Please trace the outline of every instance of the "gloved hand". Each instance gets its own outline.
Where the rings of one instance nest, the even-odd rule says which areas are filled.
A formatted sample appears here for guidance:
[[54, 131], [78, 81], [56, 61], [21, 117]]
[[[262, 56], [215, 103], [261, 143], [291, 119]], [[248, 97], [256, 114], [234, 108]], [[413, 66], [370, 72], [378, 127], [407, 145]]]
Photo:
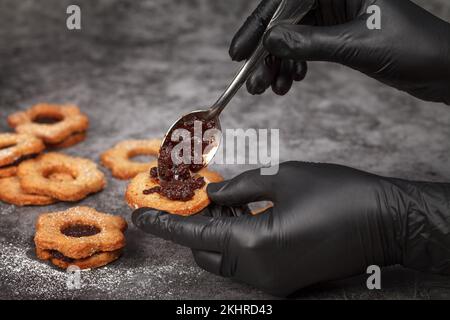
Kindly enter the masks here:
[[[160, 212], [145, 208], [135, 211], [132, 218], [135, 225], [144, 231], [193, 249], [195, 262], [202, 268], [213, 273], [250, 284], [275, 295], [284, 296], [308, 285], [364, 273], [369, 265], [385, 266], [400, 263], [407, 267], [450, 275], [450, 184], [414, 182], [382, 177], [339, 165], [292, 162], [281, 164], [278, 174], [273, 176], [262, 176], [259, 170], [248, 171], [229, 181], [208, 185], [208, 194], [214, 203], [200, 215], [183, 217]], [[275, 207], [253, 217], [243, 205], [260, 200], [271, 200]]]
[[[329, 61], [346, 65], [382, 82], [424, 100], [440, 102], [450, 104], [450, 24], [440, 19], [408, 0], [317, 0], [317, 6], [303, 20], [300, 25], [292, 25], [280, 24], [269, 31], [264, 38], [264, 46], [273, 55], [257, 69], [247, 83], [248, 91], [253, 94], [261, 94], [271, 85], [274, 92], [281, 95], [288, 92], [294, 80], [302, 80], [306, 73], [306, 64], [302, 61]], [[263, 0], [233, 38], [229, 52], [233, 60], [240, 61], [248, 58], [263, 35], [266, 27], [281, 0]], [[370, 5], [378, 5], [381, 10], [381, 30], [370, 30], [367, 26], [367, 20], [370, 15], [365, 12]]]

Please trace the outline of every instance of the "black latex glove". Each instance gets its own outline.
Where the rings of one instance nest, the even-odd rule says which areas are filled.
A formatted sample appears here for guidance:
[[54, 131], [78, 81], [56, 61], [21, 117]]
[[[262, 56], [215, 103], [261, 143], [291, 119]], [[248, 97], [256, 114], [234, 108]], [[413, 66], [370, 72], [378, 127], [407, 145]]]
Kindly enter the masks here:
[[[301, 61], [327, 61], [339, 63], [360, 71], [384, 83], [422, 99], [450, 104], [450, 24], [440, 19], [408, 0], [318, 0], [316, 9], [310, 12], [299, 25], [290, 25], [282, 24], [269, 31], [264, 40], [265, 47], [273, 56], [257, 69], [247, 83], [248, 91], [253, 94], [262, 94], [270, 85], [276, 94], [284, 94], [289, 91], [293, 80], [302, 80], [306, 73], [306, 64]], [[261, 37], [280, 0], [263, 0], [234, 37], [229, 51], [232, 59], [240, 61], [249, 57]], [[369, 16], [366, 12], [367, 7], [375, 4], [381, 8], [381, 30], [368, 30], [366, 23]]]
[[[275, 295], [285, 296], [308, 285], [364, 273], [369, 265], [385, 266], [399, 263], [411, 268], [450, 275], [450, 184], [414, 182], [382, 177], [339, 165], [292, 162], [281, 164], [278, 175], [262, 177], [259, 170], [248, 171], [229, 181], [208, 185], [208, 192], [214, 203], [200, 215], [185, 217], [160, 212], [145, 208], [135, 211], [132, 218], [135, 225], [145, 231], [193, 249], [195, 260], [200, 267], [213, 273], [245, 282]], [[256, 216], [249, 215], [245, 207], [234, 207], [261, 200], [271, 200], [275, 206]]]

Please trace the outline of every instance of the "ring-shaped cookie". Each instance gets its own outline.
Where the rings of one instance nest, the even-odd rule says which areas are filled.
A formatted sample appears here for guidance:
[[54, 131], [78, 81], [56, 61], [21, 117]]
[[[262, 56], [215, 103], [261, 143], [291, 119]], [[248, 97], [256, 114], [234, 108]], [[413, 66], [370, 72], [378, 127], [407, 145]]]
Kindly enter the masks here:
[[[36, 231], [34, 239], [37, 248], [41, 250], [54, 250], [71, 259], [84, 259], [103, 252], [112, 252], [121, 249], [126, 245], [124, 233], [127, 227], [126, 221], [121, 217], [99, 212], [92, 208], [88, 207], [74, 207], [67, 210], [53, 213], [48, 213], [40, 215], [36, 224]], [[67, 235], [63, 233], [66, 228], [77, 225], [94, 227], [98, 229], [98, 233], [88, 236], [75, 237]]]
[[141, 173], [131, 180], [126, 191], [126, 200], [131, 208], [136, 209], [146, 207], [164, 211], [175, 214], [187, 216], [197, 213], [209, 205], [210, 201], [206, 191], [207, 184], [213, 182], [213, 183], [220, 182], [223, 180], [222, 176], [215, 172], [206, 169], [202, 169], [197, 174], [204, 177], [206, 184], [200, 189], [196, 190], [193, 198], [187, 201], [181, 201], [171, 200], [157, 193], [148, 194], [144, 194], [144, 191], [158, 186], [158, 183], [153, 179], [151, 179], [148, 172]]
[[129, 140], [123, 141], [117, 144], [112, 148], [104, 152], [101, 156], [101, 161], [103, 165], [111, 170], [113, 176], [120, 179], [129, 179], [134, 177], [139, 173], [149, 171], [151, 168], [156, 166], [156, 161], [144, 163], [133, 161], [132, 158], [141, 155], [147, 155], [157, 157], [162, 140], [154, 139], [148, 140]]
[[6, 133], [0, 133], [0, 168], [13, 164], [17, 162], [22, 158], [28, 156], [40, 153], [45, 149], [45, 146], [41, 139], [40, 139], [28, 134]]
[[[42, 103], [33, 106], [27, 110], [14, 113], [8, 117], [8, 124], [19, 133], [28, 133], [40, 138], [46, 143], [53, 144], [57, 144], [62, 142], [73, 134], [78, 133], [85, 132], [89, 126], [89, 122], [88, 118], [85, 114], [81, 113], [78, 107], [74, 105], [60, 105], [46, 104]], [[58, 120], [56, 123], [40, 123], [36, 121], [40, 118], [50, 118]]]
[[[45, 195], [63, 201], [77, 201], [83, 199], [88, 195], [100, 191], [105, 187], [106, 183], [104, 175], [98, 168], [94, 162], [88, 159], [73, 157], [60, 153], [48, 153], [42, 155], [35, 159], [24, 161], [19, 166], [17, 172], [23, 190], [28, 193]], [[65, 179], [61, 180], [55, 179], [51, 179], [50, 176], [55, 173], [64, 173], [72, 176], [73, 180]]]

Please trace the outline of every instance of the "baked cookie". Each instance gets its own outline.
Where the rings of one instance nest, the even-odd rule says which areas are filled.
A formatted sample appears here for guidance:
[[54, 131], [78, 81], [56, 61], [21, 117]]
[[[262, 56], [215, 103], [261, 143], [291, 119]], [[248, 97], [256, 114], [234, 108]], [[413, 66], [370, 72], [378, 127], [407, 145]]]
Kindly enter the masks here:
[[38, 154], [44, 150], [45, 146], [41, 139], [40, 139], [28, 134], [4, 133], [0, 133], [0, 169], [6, 169], [3, 167], [10, 166], [14, 166], [25, 157]]
[[147, 155], [157, 157], [158, 155], [161, 140], [155, 139], [149, 140], [129, 140], [123, 141], [117, 144], [112, 148], [104, 152], [101, 156], [101, 161], [103, 165], [111, 170], [114, 177], [121, 179], [129, 179], [134, 177], [139, 173], [148, 171], [157, 165], [156, 161], [146, 163], [142, 163], [134, 161], [130, 158], [141, 155]]
[[39, 206], [52, 204], [56, 202], [57, 200], [53, 198], [46, 196], [26, 193], [20, 186], [19, 177], [14, 176], [6, 178], [0, 178], [0, 201], [19, 206]]
[[59, 105], [42, 103], [33, 106], [27, 110], [14, 113], [8, 117], [8, 124], [19, 133], [27, 133], [40, 138], [47, 144], [60, 144], [72, 135], [85, 132], [89, 126], [89, 122], [88, 118], [85, 114], [81, 113], [78, 107], [73, 105]]
[[64, 211], [39, 215], [36, 225], [36, 231], [34, 239], [37, 255], [40, 259], [49, 260], [56, 265], [62, 268], [66, 268], [70, 265], [77, 265], [81, 268], [91, 268], [101, 266], [117, 259], [126, 243], [124, 233], [127, 227], [126, 221], [121, 217], [99, 212], [94, 209], [87, 207], [75, 207]]
[[[21, 186], [24, 191], [28, 193], [44, 195], [63, 201], [78, 201], [84, 198], [88, 195], [102, 190], [106, 186], [106, 181], [103, 173], [99, 170], [94, 162], [88, 159], [73, 157], [59, 153], [48, 153], [42, 155], [35, 159], [25, 161], [20, 164], [17, 171]], [[74, 178], [62, 180], [48, 178], [55, 173], [63, 173]]]
[[207, 169], [203, 169], [198, 172], [198, 175], [203, 177], [206, 183], [202, 188], [196, 190], [193, 198], [187, 201], [181, 201], [171, 200], [157, 193], [149, 193], [145, 191], [159, 186], [157, 180], [151, 178], [148, 172], [141, 173], [131, 180], [126, 191], [126, 200], [130, 207], [137, 209], [143, 207], [147, 207], [172, 213], [187, 216], [197, 213], [209, 205], [210, 201], [206, 191], [207, 184], [212, 182], [214, 183], [222, 181], [224, 179], [217, 173]]

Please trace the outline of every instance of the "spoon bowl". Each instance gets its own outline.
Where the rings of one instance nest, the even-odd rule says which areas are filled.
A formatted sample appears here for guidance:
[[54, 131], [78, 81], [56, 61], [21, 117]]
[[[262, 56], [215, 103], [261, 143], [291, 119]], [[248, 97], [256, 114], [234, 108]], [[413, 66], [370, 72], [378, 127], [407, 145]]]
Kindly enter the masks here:
[[208, 134], [205, 137], [205, 132], [201, 131], [202, 137], [202, 142], [206, 139], [207, 145], [202, 151], [202, 166], [204, 167], [208, 165], [216, 154], [221, 142], [222, 137], [221, 132], [221, 124], [218, 116], [212, 117], [211, 113], [211, 109], [205, 109], [203, 110], [196, 110], [191, 112], [184, 115], [175, 122], [169, 129], [165, 135], [160, 148], [161, 148], [170, 141], [172, 141], [172, 133], [178, 128], [182, 128], [185, 123], [195, 121], [207, 122], [208, 121], [214, 123], [214, 127], [209, 129], [215, 129], [218, 130], [214, 132], [210, 131], [206, 133]]

